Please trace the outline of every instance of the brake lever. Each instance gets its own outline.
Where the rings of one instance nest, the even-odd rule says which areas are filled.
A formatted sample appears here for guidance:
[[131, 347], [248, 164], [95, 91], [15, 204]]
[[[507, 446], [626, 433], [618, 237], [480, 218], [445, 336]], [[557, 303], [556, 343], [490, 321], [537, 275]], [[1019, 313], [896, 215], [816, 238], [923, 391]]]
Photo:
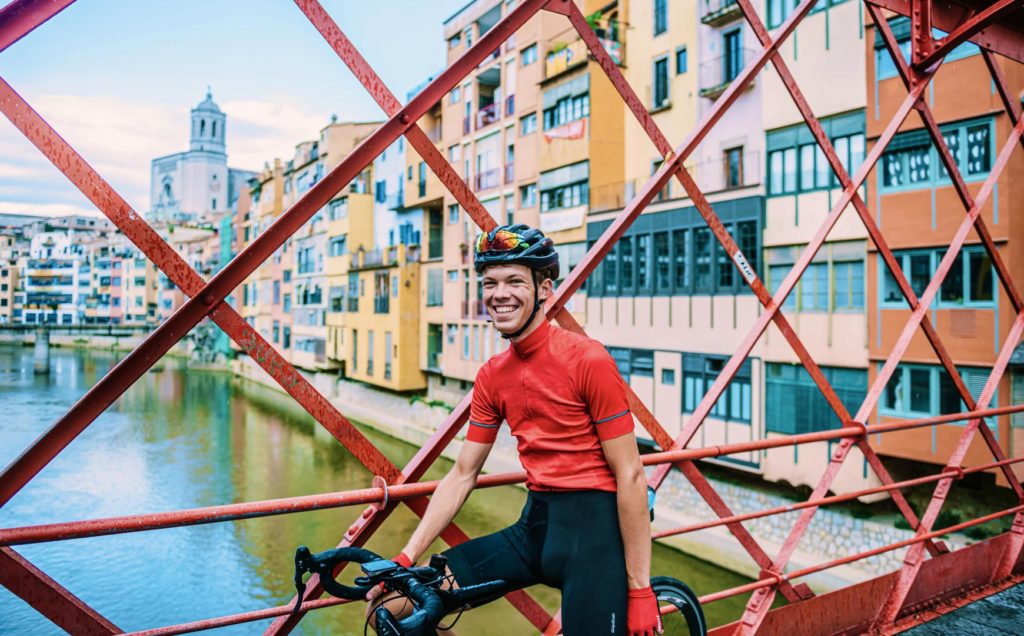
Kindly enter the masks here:
[[292, 615], [297, 614], [300, 608], [306, 588], [306, 584], [303, 579], [303, 575], [308, 572], [314, 572], [310, 564], [312, 557], [311, 553], [306, 546], [299, 546], [296, 551], [294, 559], [295, 567], [294, 581], [297, 592], [296, 604], [292, 610]]

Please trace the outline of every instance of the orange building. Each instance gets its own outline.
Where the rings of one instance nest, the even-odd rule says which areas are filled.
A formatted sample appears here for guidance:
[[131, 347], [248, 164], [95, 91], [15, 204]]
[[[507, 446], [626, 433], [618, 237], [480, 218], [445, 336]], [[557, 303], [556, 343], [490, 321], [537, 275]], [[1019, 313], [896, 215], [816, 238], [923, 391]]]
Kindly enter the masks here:
[[[868, 205], [916, 294], [923, 295], [966, 212], [919, 117], [912, 113], [887, 148], [868, 181]], [[1015, 317], [977, 233], [972, 230], [931, 305], [927, 314], [975, 399], [980, 394]], [[993, 168], [997, 154], [1012, 128], [976, 45], [966, 43], [950, 53], [925, 95], [971, 194], [975, 196]], [[925, 417], [964, 410], [955, 387], [919, 328], [877, 405], [876, 421]], [[901, 334], [911, 312], [876, 250], [869, 246], [867, 285], [869, 384], [873, 381]], [[980, 214], [1015, 282], [1024, 281], [1024, 258], [1019, 247], [1024, 241], [1024, 223], [1009, 212], [1018, 207], [1024, 186], [1019, 178], [1024, 162], [1017, 152], [998, 179]], [[869, 147], [878, 138], [907, 93], [875, 28], [871, 28], [866, 41], [868, 96], [866, 128]], [[963, 422], [887, 434], [871, 440], [881, 454], [922, 462], [944, 464], [962, 434]], [[1024, 429], [1014, 425], [1021, 418], [1001, 417], [988, 421], [1006, 455], [1019, 455], [1024, 444]], [[1012, 380], [1012, 370], [1000, 382], [993, 403], [1003, 405], [1021, 401], [1021, 379]], [[999, 58], [1012, 95], [1019, 95], [1024, 87], [1024, 70]], [[991, 461], [991, 455], [978, 435], [964, 459], [965, 467]], [[907, 18], [894, 18], [889, 21], [906, 56], [909, 52], [910, 24]]]

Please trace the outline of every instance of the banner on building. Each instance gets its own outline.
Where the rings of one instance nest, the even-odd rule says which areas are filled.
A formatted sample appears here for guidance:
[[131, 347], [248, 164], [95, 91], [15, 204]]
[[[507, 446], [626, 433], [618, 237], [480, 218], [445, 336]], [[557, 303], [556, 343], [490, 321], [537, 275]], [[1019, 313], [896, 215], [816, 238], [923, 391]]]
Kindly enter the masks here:
[[554, 139], [562, 139], [575, 140], [582, 139], [585, 135], [585, 125], [586, 119], [579, 119], [549, 130], [543, 133], [545, 141], [550, 143]]

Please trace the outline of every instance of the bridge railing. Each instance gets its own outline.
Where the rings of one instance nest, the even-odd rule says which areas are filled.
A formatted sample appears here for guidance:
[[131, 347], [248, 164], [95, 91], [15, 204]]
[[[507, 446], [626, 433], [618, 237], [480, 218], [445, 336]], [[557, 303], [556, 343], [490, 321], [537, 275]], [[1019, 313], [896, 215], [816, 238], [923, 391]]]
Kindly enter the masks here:
[[[364, 491], [164, 513], [151, 523], [152, 528], [216, 522], [330, 506], [372, 503], [340, 539], [342, 545], [362, 545], [400, 502], [422, 516], [432, 484], [417, 482], [468, 419], [467, 395], [404, 469], [393, 464], [236, 312], [223, 300], [322, 207], [399, 137], [403, 135], [482, 230], [494, 228], [494, 220], [416, 122], [538, 12], [546, 10], [568, 20], [664, 160], [547, 302], [546, 315], [570, 331], [584, 331], [564, 306], [669, 180], [677, 180], [764, 310], [677, 435], [671, 437], [637, 396], [629, 392], [633, 413], [664, 453], [646, 458], [656, 466], [648, 483], [659, 488], [673, 467], [678, 468], [762, 571], [757, 582], [704, 596], [704, 603], [752, 592], [742, 618], [722, 633], [785, 632], [785, 620], [827, 626], [833, 631], [893, 629], [922, 603], [963, 595], [963, 589], [1005, 581], [1018, 569], [1024, 535], [1023, 506], [1015, 506], [944, 529], [933, 529], [951, 484], [972, 470], [961, 468], [967, 449], [978, 434], [995, 459], [984, 468], [1001, 471], [1018, 499], [1024, 501], [1024, 492], [1012, 469], [1019, 459], [1006, 457], [983, 417], [1020, 411], [1019, 407], [979, 410], [976, 404], [989, 404], [1024, 329], [1024, 304], [980, 214], [1024, 131], [1020, 108], [995, 59], [996, 52], [1021, 61], [1021, 33], [999, 23], [1017, 4], [1003, 0], [964, 17], [948, 4], [921, 0], [878, 0], [864, 4], [908, 92], [854, 175], [849, 174], [779, 51], [818, 1], [802, 0], [771, 34], [749, 0], [736, 1], [759, 46], [742, 63], [698, 125], [673, 149], [576, 4], [567, 0], [522, 0], [403, 107], [317, 1], [299, 0], [295, 3], [390, 117], [208, 282], [203, 280], [11, 86], [0, 79], [0, 111], [190, 299], [96, 384], [68, 412], [0, 474], [0, 507], [13, 497], [199, 321], [208, 316], [380, 480], [380, 488]], [[816, 233], [773, 293], [769, 292], [684, 166], [704, 139], [770, 62], [842, 187]], [[848, 206], [852, 206], [912, 311], [858, 410], [850, 414], [780, 309]], [[966, 212], [931, 280], [919, 299], [858, 192], [912, 109], [919, 114]], [[834, 412], [838, 426], [835, 430], [703, 448], [687, 448], [770, 323], [775, 324]], [[807, 502], [791, 508], [801, 514], [774, 558], [745, 528], [694, 462], [700, 458], [834, 439], [829, 464]], [[971, 230], [976, 230], [1016, 316], [977, 401], [965, 385], [927, 313]], [[996, 93], [1014, 127], [977, 191], [969, 191], [924, 95], [946, 53], [969, 39], [981, 45]], [[795, 571], [785, 569], [818, 508], [839, 500], [826, 494], [855, 445], [882, 485], [872, 491], [887, 492], [915, 534], [913, 538]], [[0, 530], [0, 582], [66, 630], [116, 633], [116, 627], [11, 548], [19, 543], [140, 530], [150, 515]], [[918, 328], [951, 378], [967, 413], [888, 424], [865, 425]], [[925, 481], [894, 482], [867, 436], [956, 420], [967, 421], [945, 468]], [[820, 596], [791, 580], [877, 553], [907, 547], [903, 566], [893, 574]], [[267, 632], [288, 633], [309, 609], [334, 604], [314, 578], [307, 587], [300, 614], [288, 614], [289, 605], [142, 632], [175, 633], [278, 616]], [[71, 4], [71, 0], [16, 0], [0, 10], [0, 52]], [[937, 538], [947, 531], [970, 527], [1013, 514], [1013, 530], [951, 554]], [[560, 624], [523, 591], [507, 597], [539, 631], [556, 633]], [[914, 34], [912, 64], [905, 60], [881, 10], [910, 15]], [[902, 488], [935, 482], [935, 493], [920, 518], [907, 502]], [[441, 536], [453, 544], [468, 538], [454, 523]], [[768, 613], [777, 592], [789, 599], [790, 606]], [[481, 483], [522, 480], [516, 474], [481, 477]], [[951, 34], [935, 41], [932, 22]], [[694, 532], [694, 525], [665, 532]]]

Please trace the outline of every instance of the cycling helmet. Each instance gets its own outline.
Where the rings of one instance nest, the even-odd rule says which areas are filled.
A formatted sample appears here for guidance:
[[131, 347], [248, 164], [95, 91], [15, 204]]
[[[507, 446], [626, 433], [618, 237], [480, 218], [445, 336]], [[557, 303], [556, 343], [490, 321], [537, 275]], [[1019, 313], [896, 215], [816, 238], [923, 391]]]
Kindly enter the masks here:
[[[545, 237], [542, 231], [523, 224], [515, 224], [497, 227], [480, 235], [477, 240], [474, 258], [474, 265], [477, 273], [482, 273], [487, 266], [498, 265], [524, 265], [536, 272], [543, 272], [546, 277], [556, 280], [559, 274], [559, 266], [558, 255], [550, 238]], [[519, 336], [529, 327], [540, 308], [538, 293], [539, 282], [535, 278], [534, 295], [534, 304], [529, 316], [521, 328], [512, 333], [502, 333], [502, 338], [511, 339]]]
[[546, 271], [552, 279], [558, 279], [558, 256], [552, 240], [544, 236], [543, 232], [523, 224], [499, 226], [480, 235], [477, 240], [474, 258], [474, 265], [477, 273], [482, 273], [485, 267], [492, 265], [507, 264], [524, 265], [534, 270]]

